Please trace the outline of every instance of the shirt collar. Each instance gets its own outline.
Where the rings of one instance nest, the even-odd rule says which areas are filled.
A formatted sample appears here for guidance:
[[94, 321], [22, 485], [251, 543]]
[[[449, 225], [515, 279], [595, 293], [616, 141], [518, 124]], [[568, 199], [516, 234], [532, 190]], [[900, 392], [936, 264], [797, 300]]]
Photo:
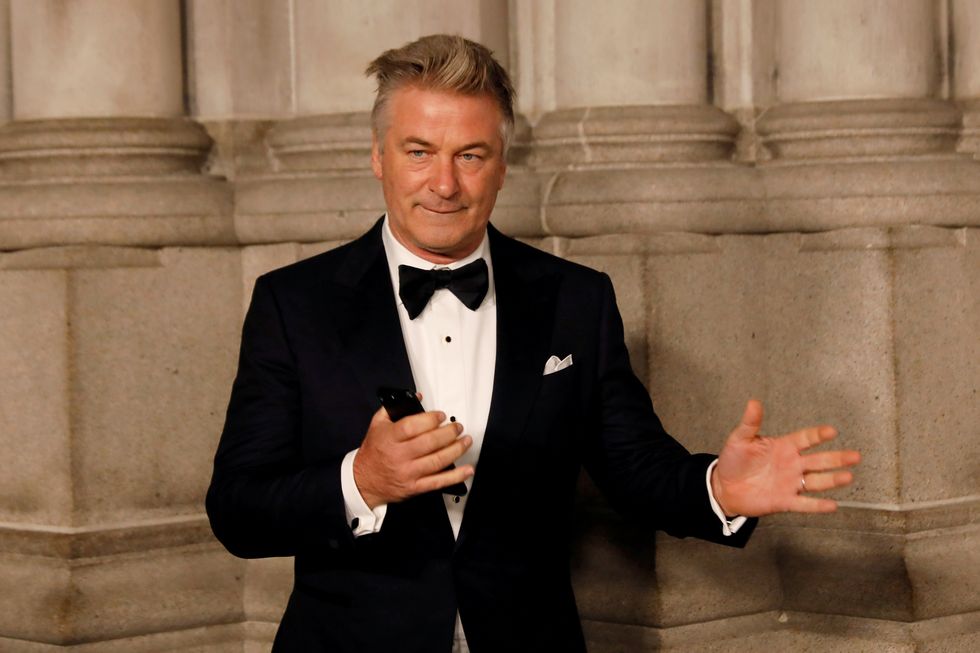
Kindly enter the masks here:
[[382, 238], [397, 304], [404, 304], [398, 296], [399, 280], [398, 266], [405, 265], [426, 270], [441, 268], [457, 269], [482, 257], [487, 264], [489, 277], [488, 292], [480, 307], [495, 303], [495, 290], [492, 264], [489, 250], [487, 234], [485, 230], [479, 246], [468, 256], [444, 265], [435, 264], [420, 257], [410, 251], [396, 239], [391, 231], [387, 214], [385, 214], [382, 232]]

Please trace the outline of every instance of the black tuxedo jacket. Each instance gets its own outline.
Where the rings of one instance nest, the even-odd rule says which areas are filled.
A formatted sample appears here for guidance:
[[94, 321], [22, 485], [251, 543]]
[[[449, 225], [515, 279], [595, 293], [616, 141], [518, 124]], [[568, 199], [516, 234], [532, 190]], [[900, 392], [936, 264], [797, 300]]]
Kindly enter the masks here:
[[[390, 506], [381, 532], [354, 539], [346, 521], [339, 469], [344, 455], [359, 445], [378, 404], [375, 391], [381, 385], [414, 388], [381, 238], [381, 222], [353, 243], [259, 277], [243, 329], [240, 362], [206, 500], [213, 531], [231, 553], [244, 557], [295, 556], [295, 583], [273, 650], [309, 653], [321, 651], [450, 652], [457, 609], [473, 653], [504, 651], [584, 651], [584, 643], [570, 582], [569, 549], [575, 488], [582, 464], [613, 504], [678, 537], [691, 536], [743, 546], [753, 525], [726, 539], [710, 507], [704, 480], [712, 455], [692, 455], [662, 430], [646, 391], [631, 370], [612, 286], [608, 276], [539, 251], [488, 228], [497, 300], [497, 355], [489, 423], [458, 539], [454, 539], [441, 494], [433, 492]], [[546, 359], [573, 354], [573, 366], [543, 377]]]

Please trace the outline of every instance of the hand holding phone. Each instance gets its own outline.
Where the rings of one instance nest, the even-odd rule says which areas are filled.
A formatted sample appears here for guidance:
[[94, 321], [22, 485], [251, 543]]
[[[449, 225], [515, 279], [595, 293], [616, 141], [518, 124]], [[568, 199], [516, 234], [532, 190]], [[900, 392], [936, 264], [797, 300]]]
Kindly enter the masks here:
[[[415, 393], [407, 389], [387, 387], [380, 387], [377, 391], [377, 395], [382, 405], [386, 410], [392, 422], [396, 422], [410, 415], [422, 413], [424, 409]], [[463, 496], [467, 495], [467, 487], [461, 482], [442, 488], [442, 493], [458, 496]], [[455, 469], [455, 464], [452, 463], [442, 471], [449, 471]]]

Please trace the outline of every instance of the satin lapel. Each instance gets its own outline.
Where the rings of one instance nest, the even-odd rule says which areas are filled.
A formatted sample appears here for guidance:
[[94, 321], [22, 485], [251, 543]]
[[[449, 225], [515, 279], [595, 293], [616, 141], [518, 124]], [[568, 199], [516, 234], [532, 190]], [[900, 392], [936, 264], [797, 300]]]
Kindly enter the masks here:
[[394, 300], [394, 295], [380, 234], [378, 226], [353, 245], [349, 257], [337, 277], [347, 308], [334, 316], [345, 353], [356, 375], [366, 391], [374, 397], [379, 386], [403, 387], [414, 390], [415, 386]]
[[[335, 319], [346, 357], [358, 380], [367, 392], [374, 396], [379, 385], [416, 390], [394, 298], [394, 293], [381, 236], [380, 220], [373, 230], [353, 244], [346, 263], [338, 273], [339, 290], [345, 297], [346, 309], [339, 312]], [[411, 504], [422, 511], [424, 523], [434, 525], [446, 539], [447, 547], [453, 536], [451, 527], [441, 493], [431, 492], [404, 503], [389, 505], [389, 518], [394, 523], [392, 512], [414, 509]]]
[[482, 496], [481, 487], [487, 483], [481, 479], [498, 474], [507, 474], [508, 457], [498, 451], [501, 433], [520, 433], [523, 429], [539, 390], [543, 370], [554, 325], [558, 278], [546, 272], [531, 268], [522, 248], [490, 227], [490, 240], [497, 309], [497, 346], [494, 381], [489, 417], [476, 473], [457, 542], [458, 549], [478, 522], [483, 502], [493, 498]]

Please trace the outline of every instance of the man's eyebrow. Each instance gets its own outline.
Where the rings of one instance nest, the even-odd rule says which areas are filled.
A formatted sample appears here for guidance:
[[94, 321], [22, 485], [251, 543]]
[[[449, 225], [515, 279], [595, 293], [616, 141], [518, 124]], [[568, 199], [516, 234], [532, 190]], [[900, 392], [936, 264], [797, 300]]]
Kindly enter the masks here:
[[[434, 147], [433, 144], [420, 137], [409, 136], [402, 140], [402, 145], [416, 145], [427, 148]], [[466, 144], [458, 149], [458, 151], [463, 151], [482, 148], [487, 151], [492, 151], [492, 147], [486, 141], [478, 141]]]
[[403, 145], [413, 144], [414, 145], [419, 145], [425, 147], [432, 147], [432, 143], [429, 142], [419, 137], [410, 136], [405, 138], [402, 142]]
[[459, 151], [464, 151], [468, 150], [481, 148], [488, 151], [492, 151], [491, 146], [487, 143], [483, 141], [478, 141], [471, 143], [467, 144], [460, 148], [459, 147]]

